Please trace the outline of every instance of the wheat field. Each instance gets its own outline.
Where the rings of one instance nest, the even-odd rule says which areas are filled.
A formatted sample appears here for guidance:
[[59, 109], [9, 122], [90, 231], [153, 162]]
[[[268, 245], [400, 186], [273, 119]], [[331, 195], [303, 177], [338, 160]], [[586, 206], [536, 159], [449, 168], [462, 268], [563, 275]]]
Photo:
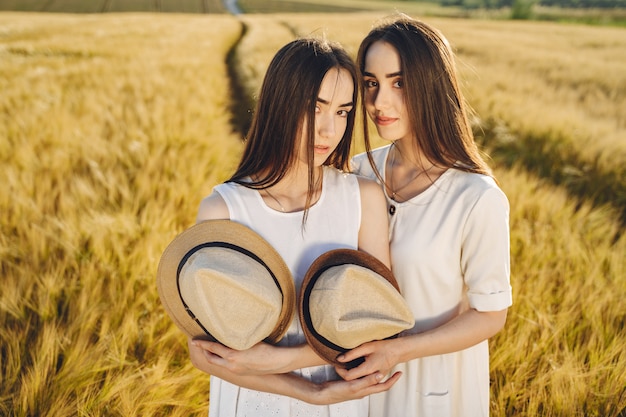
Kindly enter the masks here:
[[[124, 14], [86, 15], [0, 13], [0, 416], [206, 416], [210, 380], [189, 364], [184, 338], [165, 315], [156, 293], [155, 274], [160, 254], [175, 235], [193, 223], [198, 202], [231, 173], [243, 148], [233, 114], [233, 91], [239, 82], [243, 94], [253, 98], [272, 53], [296, 35], [319, 34], [340, 41], [353, 53], [374, 20], [382, 16], [376, 13], [248, 15], [244, 16]], [[625, 144], [626, 38], [620, 29], [525, 22], [505, 22], [439, 18], [427, 20], [444, 31], [456, 51], [467, 97], [476, 112], [475, 127], [511, 205], [512, 284], [515, 298], [504, 330], [491, 340], [492, 416], [623, 416], [626, 412], [626, 335], [622, 302], [626, 295], [626, 242], [623, 218]], [[585, 178], [603, 178], [603, 189], [619, 198], [597, 199], [596, 183]]]

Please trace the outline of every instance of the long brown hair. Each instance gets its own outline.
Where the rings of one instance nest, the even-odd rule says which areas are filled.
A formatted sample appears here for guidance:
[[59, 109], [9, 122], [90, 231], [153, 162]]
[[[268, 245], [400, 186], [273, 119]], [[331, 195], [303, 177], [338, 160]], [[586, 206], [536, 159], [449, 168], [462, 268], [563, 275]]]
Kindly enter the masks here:
[[[477, 148], [468, 118], [468, 110], [458, 83], [453, 51], [443, 34], [425, 23], [401, 14], [390, 21], [384, 22], [373, 28], [360, 44], [357, 61], [362, 74], [365, 69], [365, 60], [369, 47], [377, 41], [383, 41], [394, 47], [398, 53], [400, 59], [404, 85], [403, 91], [412, 130], [415, 135], [415, 145], [433, 163], [439, 166], [494, 176]], [[370, 153], [371, 149], [364, 100], [363, 109], [365, 145], [370, 163], [374, 166]], [[360, 90], [364, 98], [364, 83], [360, 82]]]
[[[339, 44], [316, 38], [303, 38], [292, 41], [279, 50], [270, 63], [264, 78], [242, 158], [236, 171], [228, 181], [235, 182], [250, 188], [259, 189], [268, 188], [280, 181], [296, 161], [298, 145], [305, 120], [307, 128], [307, 157], [309, 164], [309, 184], [304, 219], [311, 203], [315, 189], [314, 179], [315, 109], [321, 85], [326, 73], [333, 68], [348, 71], [355, 86], [352, 99], [356, 104], [357, 90], [357, 71], [355, 63]], [[348, 115], [346, 131], [337, 147], [324, 163], [344, 171], [348, 170], [352, 137], [355, 119], [355, 111], [351, 110]]]

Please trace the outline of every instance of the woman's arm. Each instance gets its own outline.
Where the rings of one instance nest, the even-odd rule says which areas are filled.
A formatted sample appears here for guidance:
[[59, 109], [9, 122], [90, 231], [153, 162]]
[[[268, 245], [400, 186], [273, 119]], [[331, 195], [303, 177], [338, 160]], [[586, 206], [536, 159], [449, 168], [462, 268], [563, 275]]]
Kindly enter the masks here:
[[261, 342], [248, 349], [240, 351], [229, 348], [219, 343], [200, 340], [194, 340], [194, 344], [205, 351], [205, 360], [212, 365], [218, 366], [236, 375], [260, 375], [284, 373], [307, 367], [328, 364], [314, 352], [307, 343], [289, 347], [277, 346]]
[[338, 380], [317, 384], [291, 373], [263, 375], [236, 375], [221, 367], [213, 365], [205, 359], [206, 351], [195, 344], [193, 340], [188, 340], [191, 361], [195, 367], [204, 372], [245, 388], [292, 397], [312, 404], [325, 405], [364, 397], [368, 395], [388, 390], [400, 377], [399, 373], [384, 382], [380, 382], [383, 378], [383, 374], [377, 373], [352, 381]]
[[450, 353], [468, 348], [493, 336], [505, 325], [507, 310], [484, 312], [480, 312], [474, 309], [470, 309], [441, 326], [422, 333], [404, 336], [393, 339], [366, 343], [354, 349], [339, 357], [340, 361], [347, 362], [360, 357], [366, 357], [365, 362], [358, 367], [350, 370], [337, 369], [338, 374], [348, 381], [377, 371], [386, 375], [396, 364], [422, 357]]
[[388, 267], [390, 267], [389, 238], [389, 231], [386, 200], [380, 185], [373, 181], [363, 177], [357, 176], [360, 188], [361, 204], [361, 222], [359, 232], [359, 249], [376, 257]]

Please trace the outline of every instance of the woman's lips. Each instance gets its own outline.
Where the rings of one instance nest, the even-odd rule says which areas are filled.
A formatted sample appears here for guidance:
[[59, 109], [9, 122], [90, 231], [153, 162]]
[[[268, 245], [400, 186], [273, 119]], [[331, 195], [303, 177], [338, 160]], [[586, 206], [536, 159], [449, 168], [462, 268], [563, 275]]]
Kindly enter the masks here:
[[330, 147], [329, 146], [325, 146], [316, 145], [314, 148], [315, 153], [320, 154], [327, 154], [329, 151]]
[[385, 126], [389, 125], [393, 123], [398, 119], [396, 118], [380, 116], [377, 116], [375, 119], [375, 123], [378, 125]]

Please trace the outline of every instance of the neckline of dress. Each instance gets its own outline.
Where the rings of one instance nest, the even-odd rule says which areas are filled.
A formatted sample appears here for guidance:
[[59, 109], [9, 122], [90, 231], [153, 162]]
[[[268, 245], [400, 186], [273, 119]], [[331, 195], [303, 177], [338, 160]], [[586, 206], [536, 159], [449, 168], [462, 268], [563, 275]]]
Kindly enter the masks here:
[[[283, 211], [275, 209], [266, 204], [259, 190], [254, 190], [258, 200], [265, 210], [275, 214], [282, 215], [301, 215], [304, 213], [304, 209], [296, 211]], [[327, 173], [327, 167], [323, 165], [322, 174], [322, 185], [321, 189], [320, 196], [314, 204], [309, 207], [309, 213], [317, 207], [323, 200], [326, 193]]]
[[[385, 187], [383, 185], [383, 191], [389, 206], [389, 214], [391, 215], [395, 214], [395, 208], [407, 204], [411, 203], [415, 204], [417, 199], [418, 200], [425, 198], [434, 191], [430, 191], [441, 182], [444, 178], [448, 176], [451, 171], [451, 168], [447, 168], [443, 173], [424, 190], [420, 193], [402, 202], [398, 202], [390, 198]], [[392, 144], [388, 145], [382, 162], [383, 166], [383, 170], [382, 177], [385, 182], [387, 179], [387, 161], [390, 155]]]

